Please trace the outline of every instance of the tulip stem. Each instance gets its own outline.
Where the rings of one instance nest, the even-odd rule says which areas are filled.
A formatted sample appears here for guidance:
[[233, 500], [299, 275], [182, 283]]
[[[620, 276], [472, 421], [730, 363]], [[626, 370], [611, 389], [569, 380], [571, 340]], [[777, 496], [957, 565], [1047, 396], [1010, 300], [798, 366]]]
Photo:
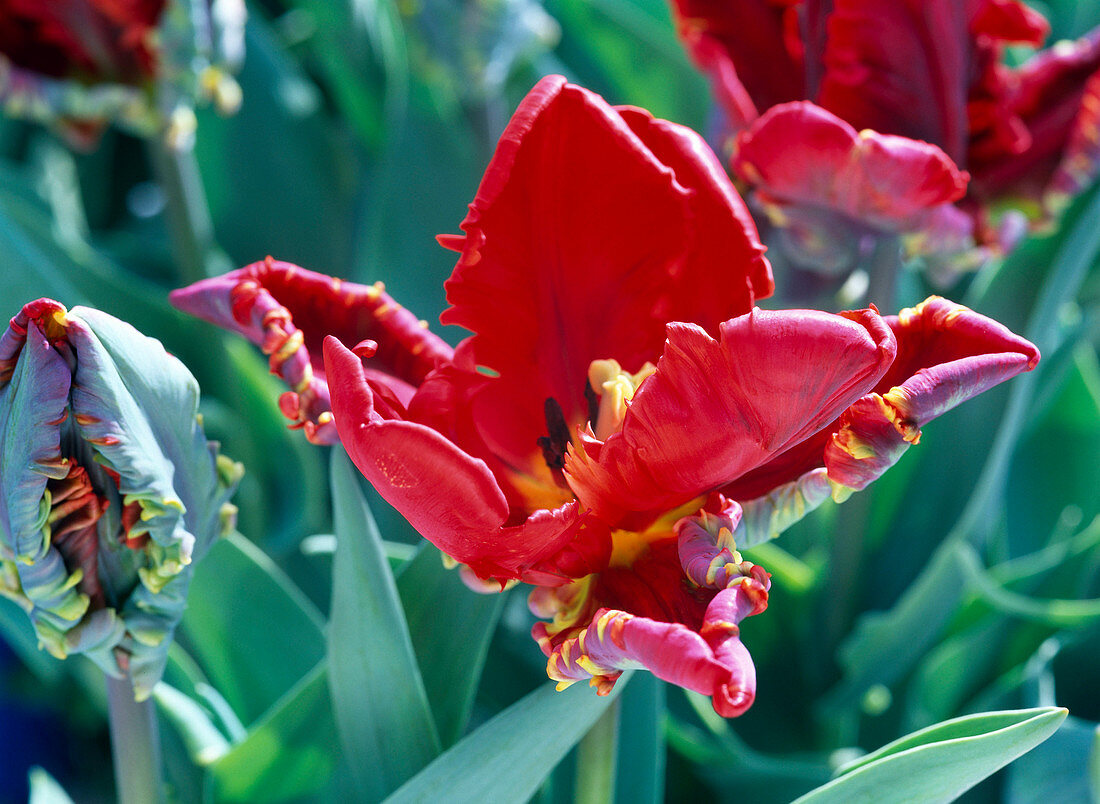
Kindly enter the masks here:
[[210, 262], [214, 249], [214, 230], [193, 150], [185, 145], [176, 146], [166, 141], [166, 136], [150, 139], [149, 152], [156, 177], [165, 199], [165, 216], [178, 277], [182, 285], [191, 284], [212, 274]]
[[875, 304], [885, 315], [896, 312], [896, 303], [898, 273], [903, 269], [900, 240], [898, 236], [882, 234], [875, 237], [873, 249], [867, 260], [867, 268], [869, 276], [867, 294], [867, 302]]
[[118, 800], [119, 804], [163, 804], [165, 799], [161, 776], [161, 761], [159, 735], [156, 713], [152, 699], [139, 702], [135, 700], [130, 678], [126, 676], [120, 679], [106, 677], [110, 733]]
[[600, 717], [579, 744], [574, 801], [578, 804], [609, 804], [614, 800], [620, 703], [617, 698]]

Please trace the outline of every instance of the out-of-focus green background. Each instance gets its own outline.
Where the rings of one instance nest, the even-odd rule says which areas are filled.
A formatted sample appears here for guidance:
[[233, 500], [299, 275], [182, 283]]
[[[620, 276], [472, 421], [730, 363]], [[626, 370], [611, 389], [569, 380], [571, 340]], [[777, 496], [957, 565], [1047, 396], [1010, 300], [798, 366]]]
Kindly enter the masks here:
[[[1058, 232], [1029, 240], [1008, 259], [965, 279], [948, 294], [1033, 339], [1045, 353], [1041, 367], [939, 419], [887, 477], [841, 506], [827, 505], [777, 541], [748, 555], [774, 573], [769, 610], [742, 625], [760, 677], [757, 703], [745, 717], [724, 723], [693, 697], [640, 676], [628, 686], [632, 716], [619, 747], [640, 768], [666, 763], [666, 781], [638, 795], [678, 800], [786, 801], [824, 782], [840, 759], [960, 713], [1054, 704], [1069, 706], [1071, 718], [1048, 742], [967, 795], [972, 801], [1086, 801], [1099, 794], [1095, 727], [1100, 718], [1100, 526], [1100, 340], [1099, 201], [1094, 191], [1078, 201]], [[274, 0], [250, 3], [240, 114], [227, 119], [200, 109], [196, 158], [226, 270], [269, 255], [360, 282], [382, 281], [400, 302], [436, 325], [454, 255], [434, 243], [437, 233], [457, 232], [497, 137], [518, 101], [543, 74], [560, 73], [618, 103], [634, 104], [707, 134], [713, 116], [707, 82], [688, 62], [661, 0]], [[0, 316], [39, 296], [99, 307], [160, 338], [200, 381], [207, 432], [248, 471], [237, 498], [242, 538], [222, 545], [201, 565], [167, 679], [205, 710], [233, 750], [201, 770], [169, 716], [162, 725], [170, 777], [180, 800], [334, 799], [347, 791], [321, 664], [332, 588], [328, 453], [286, 428], [274, 402], [281, 388], [254, 347], [171, 310], [166, 292], [187, 282], [175, 269], [159, 190], [145, 143], [111, 130], [94, 153], [75, 155], [40, 127], [0, 122]], [[0, 598], [0, 803], [25, 798], [27, 768], [41, 765], [79, 801], [109, 800], [113, 792], [100, 680], [81, 658], [62, 664], [39, 652], [20, 609]], [[432, 652], [431, 640], [484, 639], [489, 653], [473, 704], [473, 726], [547, 681], [520, 589], [486, 603], [455, 583], [450, 605], [469, 607], [470, 634], [434, 633], [432, 611], [407, 611], [419, 659]], [[417, 534], [366, 490], [400, 580], [431, 568], [402, 563]], [[1100, 20], [1100, 2], [1062, 0], [1045, 5], [1056, 38], [1079, 35]], [[571, 799], [572, 753], [536, 794], [545, 802]], [[422, 666], [430, 701], [448, 689], [447, 668]], [[932, 291], [916, 273], [899, 284], [904, 303], [916, 303]]]

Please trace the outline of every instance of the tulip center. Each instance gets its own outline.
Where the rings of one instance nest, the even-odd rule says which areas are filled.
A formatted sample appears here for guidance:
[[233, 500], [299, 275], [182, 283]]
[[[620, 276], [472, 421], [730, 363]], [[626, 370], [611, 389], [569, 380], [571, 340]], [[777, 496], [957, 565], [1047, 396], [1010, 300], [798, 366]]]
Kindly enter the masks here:
[[48, 509], [43, 535], [44, 540], [53, 545], [62, 556], [74, 582], [78, 583], [80, 591], [89, 597], [93, 609], [103, 608], [106, 604], [98, 572], [98, 547], [97, 524], [109, 504], [96, 493], [86, 469], [74, 460], [69, 465], [67, 474], [60, 478], [48, 480], [43, 502]]

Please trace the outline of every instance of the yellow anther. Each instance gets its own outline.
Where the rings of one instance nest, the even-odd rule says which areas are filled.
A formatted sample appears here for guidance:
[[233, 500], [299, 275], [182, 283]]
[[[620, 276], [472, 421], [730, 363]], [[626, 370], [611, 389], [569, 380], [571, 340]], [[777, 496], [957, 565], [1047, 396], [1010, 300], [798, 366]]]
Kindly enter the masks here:
[[630, 374], [623, 371], [619, 363], [612, 359], [592, 361], [588, 374], [589, 384], [600, 397], [597, 419], [593, 424], [593, 430], [597, 439], [605, 440], [611, 435], [620, 430], [629, 404], [640, 384], [656, 370], [652, 363], [647, 362], [637, 374]]

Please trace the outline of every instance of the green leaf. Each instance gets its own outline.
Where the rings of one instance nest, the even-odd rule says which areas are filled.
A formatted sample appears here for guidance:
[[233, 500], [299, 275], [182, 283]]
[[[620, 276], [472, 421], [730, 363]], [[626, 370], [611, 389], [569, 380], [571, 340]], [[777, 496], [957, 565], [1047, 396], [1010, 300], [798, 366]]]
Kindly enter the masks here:
[[829, 802], [874, 801], [878, 804], [949, 802], [1008, 763], [1030, 750], [1053, 734], [1066, 717], [1068, 710], [1052, 707], [977, 714], [946, 721], [903, 737], [840, 769], [838, 778], [798, 799], [796, 804], [822, 804]]
[[890, 685], [908, 673], [935, 641], [950, 616], [959, 606], [965, 590], [966, 570], [962, 546], [957, 543], [947, 543], [938, 549], [922, 573], [890, 611], [865, 614], [840, 651], [840, 662], [845, 671], [845, 678], [823, 703], [825, 710], [845, 709], [861, 699], [865, 692], [876, 684]]
[[314, 668], [274, 706], [250, 732], [247, 738], [210, 766], [210, 779], [216, 801], [265, 801], [293, 799], [315, 794], [328, 783], [336, 764], [335, 731], [327, 687], [324, 662]]
[[521, 803], [528, 801], [557, 764], [607, 709], [628, 678], [624, 674], [608, 697], [599, 697], [587, 685], [577, 684], [560, 693], [547, 683], [497, 715], [440, 756], [385, 801], [389, 804], [438, 801], [491, 801], [495, 804]]
[[73, 804], [72, 800], [58, 782], [44, 769], [38, 766], [31, 768], [28, 776], [30, 791], [28, 804]]
[[397, 584], [412, 641], [427, 695], [443, 745], [450, 746], [461, 736], [470, 715], [490, 643], [503, 607], [504, 594], [478, 594], [467, 588], [456, 571], [445, 569], [439, 549], [426, 543], [419, 552], [398, 575]]
[[440, 751], [439, 740], [382, 540], [358, 485], [358, 474], [343, 450], [332, 450], [331, 479], [337, 548], [333, 564], [333, 593], [328, 645], [333, 705], [341, 741], [363, 800], [379, 801], [429, 763]]
[[637, 673], [621, 695], [618, 740], [617, 776], [615, 783], [615, 800], [621, 804], [657, 804], [664, 800], [666, 752], [664, 721], [666, 714], [665, 683], [651, 673]]
[[965, 559], [964, 568], [968, 579], [977, 593], [999, 612], [1058, 628], [1078, 628], [1089, 625], [1100, 619], [1100, 599], [1039, 599], [1014, 592], [997, 583], [983, 566], [976, 552], [967, 547], [963, 553]]
[[270, 706], [325, 656], [324, 619], [314, 606], [265, 554], [238, 534], [234, 534], [214, 545], [195, 574], [183, 620], [182, 637], [191, 654], [199, 661], [209, 679], [245, 723], [251, 723], [264, 714]]

